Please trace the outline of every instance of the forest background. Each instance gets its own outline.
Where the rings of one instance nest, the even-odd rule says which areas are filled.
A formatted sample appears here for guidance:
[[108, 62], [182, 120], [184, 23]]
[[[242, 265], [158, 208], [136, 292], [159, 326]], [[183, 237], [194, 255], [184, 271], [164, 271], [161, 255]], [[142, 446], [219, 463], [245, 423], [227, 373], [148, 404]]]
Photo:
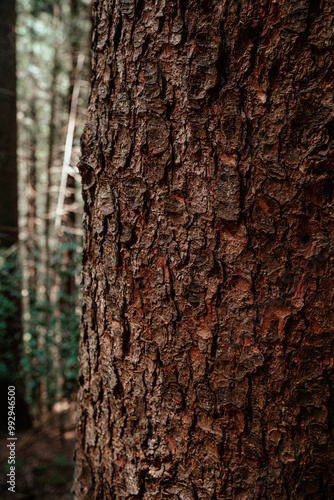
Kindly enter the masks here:
[[[18, 461], [21, 494], [34, 494], [33, 498], [63, 498], [59, 492], [67, 494], [73, 466], [71, 458], [74, 432], [66, 432], [70, 442], [64, 447], [66, 424], [72, 428], [74, 424], [73, 410], [77, 387], [79, 330], [81, 305], [80, 288], [80, 274], [82, 243], [82, 208], [80, 178], [76, 167], [80, 150], [80, 138], [85, 121], [90, 75], [90, 0], [16, 0], [16, 2], [0, 2], [1, 83], [0, 87], [1, 138], [0, 269], [0, 385], [2, 400], [6, 401], [8, 384], [16, 387], [17, 432], [26, 431], [27, 437], [21, 439], [22, 448]], [[36, 449], [36, 461], [31, 460], [34, 453], [31, 443], [37, 443], [36, 432], [45, 432], [51, 438], [50, 427], [60, 449], [48, 455]], [[2, 440], [7, 437], [7, 407], [2, 403], [0, 427]], [[1, 453], [1, 474], [6, 474], [6, 453]], [[18, 206], [18, 215], [13, 208], [10, 221], [6, 210], [14, 204]], [[6, 481], [1, 481], [2, 499], [7, 489]], [[24, 459], [24, 452], [29, 448], [29, 456]], [[51, 467], [44, 458], [48, 458], [54, 463]], [[7, 131], [14, 140], [6, 140]], [[11, 150], [16, 141], [16, 152]], [[43, 471], [49, 476], [43, 480]], [[33, 475], [41, 477], [37, 482]]]

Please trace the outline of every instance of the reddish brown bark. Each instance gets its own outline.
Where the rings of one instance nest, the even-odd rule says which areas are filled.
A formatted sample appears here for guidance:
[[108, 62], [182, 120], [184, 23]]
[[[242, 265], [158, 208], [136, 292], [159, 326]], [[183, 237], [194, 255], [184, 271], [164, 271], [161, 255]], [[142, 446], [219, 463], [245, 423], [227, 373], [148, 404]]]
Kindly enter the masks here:
[[113, 2], [95, 1], [93, 77], [88, 122], [83, 139], [81, 167], [85, 205], [86, 241], [83, 272], [84, 300], [75, 491], [77, 499], [308, 499], [334, 498], [333, 401], [333, 175], [333, 17], [332, 1], [282, 0], [160, 2], [125, 0]]

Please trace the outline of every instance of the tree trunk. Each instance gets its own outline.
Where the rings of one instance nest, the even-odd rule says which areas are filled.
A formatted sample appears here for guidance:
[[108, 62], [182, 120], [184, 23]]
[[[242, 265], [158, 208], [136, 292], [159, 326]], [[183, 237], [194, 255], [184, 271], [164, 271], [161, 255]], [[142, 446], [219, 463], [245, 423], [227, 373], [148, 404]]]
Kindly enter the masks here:
[[[36, 235], [36, 195], [37, 159], [36, 155], [38, 146], [36, 130], [35, 126], [32, 126], [30, 132], [29, 144], [30, 154], [28, 157], [27, 166], [28, 171], [26, 181], [26, 202], [27, 212], [26, 216], [27, 220], [26, 229], [27, 227], [27, 242], [26, 244], [28, 252], [28, 281], [30, 300], [30, 309], [35, 308], [37, 282], [36, 278], [38, 243]], [[35, 95], [33, 95], [30, 108], [31, 118], [33, 124], [36, 124], [38, 118]], [[35, 78], [33, 78], [33, 86], [37, 85]]]
[[[21, 303], [20, 295], [21, 289], [18, 280], [18, 203], [17, 158], [16, 85], [16, 60], [15, 33], [16, 11], [15, 1], [7, 2], [0, 2], [0, 143], [0, 249], [6, 251], [2, 256], [4, 260], [1, 265], [10, 265], [10, 269], [4, 269], [2, 274], [11, 273], [13, 281], [12, 288], [4, 299], [8, 302], [2, 305], [4, 315], [1, 319], [1, 330], [5, 330], [5, 336], [2, 340], [0, 359], [1, 370], [0, 377], [0, 393], [3, 401], [7, 401], [8, 386], [14, 385], [16, 389], [16, 431], [22, 430], [30, 425], [30, 421], [24, 397], [24, 383], [20, 367], [20, 362], [22, 342]], [[7, 420], [7, 405], [3, 402], [0, 412], [0, 426], [3, 431]], [[1, 287], [4, 287], [1, 276]], [[7, 264], [5, 260], [5, 254], [7, 254]], [[9, 264], [14, 257], [13, 264]]]
[[93, 73], [88, 122], [82, 140], [82, 172], [86, 235], [83, 275], [84, 300], [75, 487], [75, 499], [87, 499], [324, 499], [334, 498], [333, 397], [333, 235], [333, 38], [333, 1], [310, 1], [266, 0], [163, 2], [124, 0], [117, 2], [95, 1], [93, 48]]
[[16, 106], [16, 69], [15, 46], [15, 2], [4, 2], [0, 8], [1, 19], [0, 24], [0, 61], [1, 65], [0, 80], [0, 107], [1, 111], [0, 130], [0, 183], [1, 187], [0, 206], [0, 248], [7, 248], [18, 241], [18, 215], [17, 192], [17, 159], [16, 155], [17, 139]]

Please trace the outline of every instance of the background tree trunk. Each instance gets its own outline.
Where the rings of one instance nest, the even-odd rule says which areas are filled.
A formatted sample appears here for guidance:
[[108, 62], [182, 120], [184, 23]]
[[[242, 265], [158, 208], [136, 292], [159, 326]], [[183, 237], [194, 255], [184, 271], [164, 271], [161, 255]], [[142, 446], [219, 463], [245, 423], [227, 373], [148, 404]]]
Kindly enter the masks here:
[[16, 112], [16, 85], [15, 40], [15, 2], [10, 2], [1, 6], [1, 13], [0, 34], [1, 38], [0, 55], [1, 68], [0, 81], [0, 102], [2, 118], [0, 125], [0, 181], [1, 185], [0, 208], [0, 246], [7, 248], [18, 241], [18, 218], [17, 195], [17, 160], [16, 155], [17, 135]]
[[333, 401], [333, 177], [333, 2], [270, 0], [160, 2], [125, 0], [113, 2], [102, 0], [95, 2], [93, 46], [93, 72], [88, 121], [82, 141], [81, 167], [85, 205], [84, 296], [75, 492], [77, 499], [257, 499], [321, 499], [334, 498]]
[[[1, 327], [7, 331], [1, 347], [0, 363], [1, 367], [0, 380], [0, 393], [3, 401], [7, 401], [8, 385], [14, 385], [16, 389], [16, 430], [18, 431], [30, 425], [30, 420], [24, 398], [24, 384], [20, 368], [22, 337], [20, 285], [17, 283], [18, 279], [17, 259], [18, 251], [18, 195], [17, 172], [17, 155], [16, 151], [17, 143], [16, 100], [16, 65], [15, 32], [16, 12], [15, 1], [7, 2], [0, 2], [0, 144], [0, 249], [6, 251], [2, 256], [1, 288], [8, 286], [9, 281], [5, 274], [10, 273], [13, 281], [12, 286], [6, 297], [7, 303], [2, 304]], [[4, 430], [7, 419], [7, 411], [6, 404], [2, 404], [0, 414], [1, 430]]]

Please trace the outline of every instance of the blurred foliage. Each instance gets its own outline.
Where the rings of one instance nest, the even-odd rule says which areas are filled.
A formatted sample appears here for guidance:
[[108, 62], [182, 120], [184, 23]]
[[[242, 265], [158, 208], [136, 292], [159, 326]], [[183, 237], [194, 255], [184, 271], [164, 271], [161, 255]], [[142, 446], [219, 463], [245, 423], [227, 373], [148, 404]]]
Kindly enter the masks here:
[[16, 364], [13, 359], [18, 355], [17, 351], [20, 339], [20, 327], [12, 331], [14, 322], [20, 323], [20, 308], [19, 310], [21, 292], [20, 285], [20, 274], [17, 267], [17, 251], [15, 246], [9, 249], [0, 249], [0, 343], [1, 347], [0, 356], [0, 380], [10, 380], [15, 381], [18, 374], [16, 372]]
[[[50, 305], [45, 296], [40, 299], [37, 298], [33, 291], [29, 291], [30, 306], [28, 319], [25, 323], [24, 342], [25, 348], [22, 358], [22, 365], [28, 384], [27, 398], [30, 405], [35, 404], [38, 399], [38, 386], [41, 379], [46, 378], [47, 384], [48, 404], [52, 405], [57, 399], [59, 391], [59, 384], [61, 380], [61, 397], [71, 398], [76, 389], [78, 370], [78, 352], [80, 319], [80, 290], [78, 279], [80, 268], [81, 255], [78, 251], [78, 246], [76, 242], [68, 242], [62, 244], [54, 257], [52, 268], [54, 272], [54, 278], [59, 284], [56, 296]], [[73, 256], [67, 266], [63, 264], [65, 251], [70, 251]], [[44, 338], [45, 342], [42, 346], [39, 342], [41, 331], [45, 331]], [[66, 289], [70, 283], [72, 285], [69, 294]], [[55, 365], [55, 357], [60, 361]]]
[[[58, 390], [59, 380], [62, 380], [62, 396], [70, 398], [76, 389], [78, 369], [78, 348], [80, 320], [79, 302], [80, 290], [78, 280], [81, 257], [76, 243], [69, 242], [61, 245], [55, 257], [52, 267], [55, 273], [55, 277], [61, 285], [50, 309], [45, 299], [39, 300], [30, 289], [30, 299], [29, 320], [26, 324], [23, 337], [25, 349], [18, 353], [19, 339], [19, 329], [13, 334], [9, 335], [9, 325], [13, 324], [13, 319], [20, 321], [19, 299], [21, 295], [21, 290], [20, 286], [21, 276], [16, 264], [17, 252], [0, 251], [0, 344], [2, 348], [0, 352], [0, 379], [15, 381], [17, 377], [15, 355], [20, 357], [25, 380], [28, 384], [27, 399], [30, 405], [35, 404], [38, 397], [36, 391], [40, 380], [46, 376], [48, 391], [48, 404], [53, 405]], [[38, 341], [41, 329], [46, 329], [46, 318], [50, 319], [45, 335], [45, 343], [42, 347]], [[68, 266], [63, 265], [63, 254], [69, 250], [74, 254]], [[52, 356], [55, 347], [58, 351], [59, 363], [56, 370]], [[74, 283], [70, 294], [65, 290], [68, 283]], [[61, 332], [61, 343], [57, 345], [57, 332]]]
[[55, 0], [32, 0], [31, 5], [31, 14], [34, 16], [38, 16], [41, 12], [45, 12], [52, 15], [54, 9], [54, 5], [59, 2], [55, 2]]

